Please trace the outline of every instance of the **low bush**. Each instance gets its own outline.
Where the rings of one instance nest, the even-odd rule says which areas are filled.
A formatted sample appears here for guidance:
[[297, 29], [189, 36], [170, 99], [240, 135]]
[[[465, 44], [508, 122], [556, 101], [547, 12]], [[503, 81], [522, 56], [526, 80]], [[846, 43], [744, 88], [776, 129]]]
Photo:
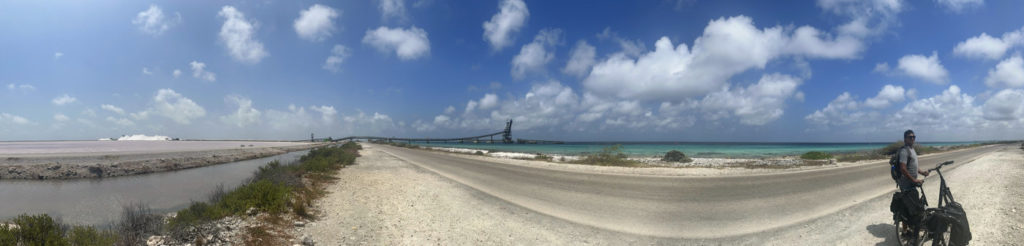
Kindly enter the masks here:
[[824, 160], [833, 158], [833, 155], [825, 152], [815, 151], [811, 151], [805, 153], [800, 156], [801, 159], [810, 160]]
[[10, 221], [10, 226], [6, 223], [0, 223], [0, 245], [55, 245], [59, 246], [63, 245], [80, 246], [106, 246], [118, 244], [125, 245], [137, 245], [141, 243], [130, 243], [119, 240], [119, 235], [114, 230], [103, 230], [90, 226], [70, 226], [65, 225], [45, 214], [32, 215], [22, 214]]
[[676, 150], [672, 150], [668, 152], [667, 152], [662, 159], [662, 161], [671, 162], [677, 162], [688, 163], [693, 161], [692, 159], [686, 156], [683, 152]]
[[133, 203], [123, 207], [120, 220], [116, 227], [123, 243], [131, 245], [145, 244], [146, 238], [150, 235], [158, 234], [163, 228], [163, 220], [162, 216], [153, 213], [147, 205], [139, 203]]
[[235, 190], [227, 194], [219, 204], [227, 213], [232, 214], [241, 215], [249, 208], [256, 208], [257, 210], [277, 214], [283, 212], [287, 206], [288, 201], [291, 188], [281, 183], [276, 183], [269, 180], [257, 180], [256, 182], [250, 183], [239, 187]]
[[[7, 230], [13, 231], [14, 236], [21, 245], [69, 245], [67, 241], [64, 237], [64, 226], [46, 214], [32, 215], [23, 214], [15, 218], [12, 222], [17, 228]], [[0, 236], [1, 238], [6, 236]]]
[[0, 245], [16, 245], [18, 241], [17, 229], [13, 227], [9, 226], [5, 223], [0, 223]]
[[633, 160], [629, 160], [626, 155], [622, 151], [622, 145], [614, 145], [603, 148], [600, 152], [583, 156], [582, 158], [573, 163], [582, 164], [610, 166], [640, 166], [639, 162]]
[[350, 141], [345, 143], [340, 147], [348, 149], [362, 150], [362, 146], [357, 143], [353, 141]]
[[[71, 245], [78, 246], [106, 246], [115, 245], [118, 241], [119, 236], [114, 232], [110, 230], [100, 230], [90, 226], [73, 226], [71, 230], [68, 233], [68, 240]], [[8, 245], [1, 242], [0, 245]]]

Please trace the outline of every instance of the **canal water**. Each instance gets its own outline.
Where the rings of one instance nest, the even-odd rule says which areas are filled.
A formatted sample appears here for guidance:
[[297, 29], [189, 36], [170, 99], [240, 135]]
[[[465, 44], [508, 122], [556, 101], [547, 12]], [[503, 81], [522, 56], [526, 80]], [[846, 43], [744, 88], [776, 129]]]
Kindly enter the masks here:
[[309, 151], [305, 150], [262, 158], [175, 171], [129, 176], [95, 179], [61, 180], [0, 180], [0, 221], [9, 219], [21, 214], [37, 214], [46, 213], [69, 224], [92, 225], [108, 225], [118, 220], [123, 206], [133, 203], [142, 203], [151, 207], [154, 212], [167, 213], [187, 207], [191, 201], [205, 201], [218, 185], [223, 185], [225, 190], [233, 189], [249, 179], [257, 168], [273, 160], [286, 164], [296, 161]]

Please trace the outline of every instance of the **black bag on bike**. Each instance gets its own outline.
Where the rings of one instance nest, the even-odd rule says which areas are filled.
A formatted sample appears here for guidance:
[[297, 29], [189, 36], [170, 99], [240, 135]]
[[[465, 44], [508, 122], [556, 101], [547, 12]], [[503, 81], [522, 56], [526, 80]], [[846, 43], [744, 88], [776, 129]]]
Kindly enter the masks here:
[[959, 203], [953, 202], [947, 205], [932, 215], [925, 223], [929, 230], [935, 233], [941, 233], [945, 231], [948, 225], [950, 229], [950, 235], [948, 239], [949, 245], [967, 245], [972, 238], [972, 235], [969, 228], [969, 223], [962, 207]]
[[894, 220], [900, 220], [899, 216], [903, 213], [904, 213], [904, 205], [902, 199], [902, 193], [898, 191], [893, 194], [893, 196], [890, 205], [890, 210], [893, 214]]
[[961, 205], [957, 202], [950, 202], [944, 209], [947, 215], [953, 219], [952, 230], [950, 236], [950, 241], [951, 245], [967, 245], [972, 238], [972, 236], [966, 214]]

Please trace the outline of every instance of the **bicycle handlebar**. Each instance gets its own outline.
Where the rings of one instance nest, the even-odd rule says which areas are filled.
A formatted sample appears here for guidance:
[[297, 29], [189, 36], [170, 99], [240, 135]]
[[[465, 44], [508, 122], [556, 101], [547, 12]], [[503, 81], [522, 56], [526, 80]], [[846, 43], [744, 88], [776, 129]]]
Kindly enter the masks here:
[[946, 165], [950, 165], [954, 163], [953, 159], [948, 161], [944, 162], [931, 169], [926, 170], [929, 172], [940, 169], [942, 167]]

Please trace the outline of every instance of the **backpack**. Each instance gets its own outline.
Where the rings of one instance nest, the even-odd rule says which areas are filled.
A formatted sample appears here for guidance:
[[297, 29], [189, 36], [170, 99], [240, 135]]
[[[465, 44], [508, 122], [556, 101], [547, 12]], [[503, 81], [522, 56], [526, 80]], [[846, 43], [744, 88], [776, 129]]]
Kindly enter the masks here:
[[907, 146], [903, 146], [894, 154], [893, 155], [889, 161], [890, 167], [891, 165], [890, 172], [891, 176], [894, 181], [898, 181], [900, 177], [902, 175], [900, 171], [899, 162], [899, 156], [902, 151], [907, 148]]

